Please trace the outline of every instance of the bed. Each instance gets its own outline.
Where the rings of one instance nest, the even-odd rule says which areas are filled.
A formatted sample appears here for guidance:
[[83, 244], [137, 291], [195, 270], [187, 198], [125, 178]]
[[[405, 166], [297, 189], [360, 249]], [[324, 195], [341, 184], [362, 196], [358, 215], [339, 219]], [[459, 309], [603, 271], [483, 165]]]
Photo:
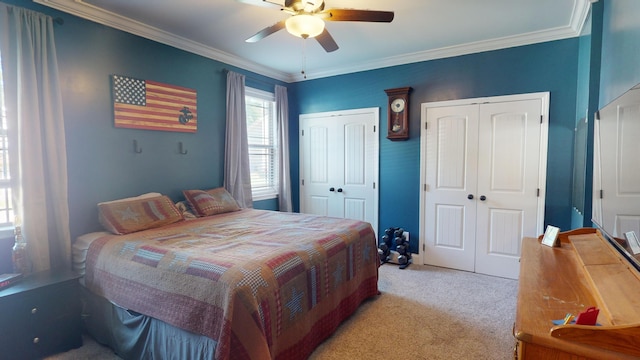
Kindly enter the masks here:
[[[181, 213], [176, 221], [165, 221], [172, 211], [165, 196], [162, 205], [149, 205], [155, 197], [111, 211], [133, 224], [134, 213], [147, 212], [162, 220], [150, 228], [117, 234], [118, 230], [106, 225], [110, 231], [82, 235], [74, 245], [74, 266], [83, 272], [84, 298], [87, 329], [97, 340], [110, 346], [123, 358], [304, 359], [367, 299], [377, 294], [378, 257], [373, 229], [367, 222], [294, 213], [235, 208], [231, 211], [216, 211], [211, 215], [196, 214], [195, 218], [186, 221]], [[108, 223], [108, 211], [101, 209], [101, 222]]]

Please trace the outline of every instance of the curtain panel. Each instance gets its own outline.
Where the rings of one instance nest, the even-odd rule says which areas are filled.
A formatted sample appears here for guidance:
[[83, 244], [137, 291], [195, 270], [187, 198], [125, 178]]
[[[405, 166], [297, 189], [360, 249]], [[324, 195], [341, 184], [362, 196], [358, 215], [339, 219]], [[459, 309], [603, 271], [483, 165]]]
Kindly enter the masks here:
[[225, 153], [224, 178], [224, 186], [236, 200], [241, 208], [253, 208], [250, 167], [248, 148], [245, 97], [245, 76], [231, 71], [227, 71], [226, 118]]
[[0, 57], [2, 64], [9, 147], [10, 169], [14, 212], [20, 219], [33, 272], [52, 268], [71, 267], [66, 153], [64, 122], [52, 18], [37, 12], [0, 3]]
[[279, 171], [279, 185], [278, 194], [279, 211], [288, 212], [292, 212], [290, 173], [289, 152], [289, 137], [288, 124], [289, 120], [288, 109], [288, 99], [287, 88], [279, 85], [275, 85], [276, 116], [279, 147], [278, 167]]

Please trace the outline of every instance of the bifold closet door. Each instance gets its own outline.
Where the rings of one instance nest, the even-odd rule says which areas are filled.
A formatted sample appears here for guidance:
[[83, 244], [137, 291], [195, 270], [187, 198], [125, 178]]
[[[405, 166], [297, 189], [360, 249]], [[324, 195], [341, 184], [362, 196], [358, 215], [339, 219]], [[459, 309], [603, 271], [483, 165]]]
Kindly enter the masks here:
[[520, 244], [524, 236], [537, 236], [541, 125], [541, 99], [434, 107], [426, 108], [426, 144], [423, 156], [424, 188], [424, 263], [516, 279], [519, 273]]
[[370, 222], [373, 226], [377, 226], [377, 204], [378, 142], [376, 129], [378, 120], [376, 109], [364, 111], [346, 111], [337, 113], [324, 113], [301, 116], [300, 154], [301, 184], [300, 190], [301, 212], [325, 216], [348, 218]]

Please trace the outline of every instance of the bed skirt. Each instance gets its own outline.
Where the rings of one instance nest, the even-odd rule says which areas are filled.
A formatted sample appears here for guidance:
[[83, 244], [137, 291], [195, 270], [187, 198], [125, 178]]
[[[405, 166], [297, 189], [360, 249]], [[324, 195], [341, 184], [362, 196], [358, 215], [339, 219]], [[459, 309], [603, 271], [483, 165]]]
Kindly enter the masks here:
[[84, 324], [87, 331], [97, 342], [109, 347], [119, 356], [126, 359], [214, 359], [216, 342], [210, 338], [183, 330], [154, 318], [126, 310], [91, 292], [82, 286], [83, 316]]

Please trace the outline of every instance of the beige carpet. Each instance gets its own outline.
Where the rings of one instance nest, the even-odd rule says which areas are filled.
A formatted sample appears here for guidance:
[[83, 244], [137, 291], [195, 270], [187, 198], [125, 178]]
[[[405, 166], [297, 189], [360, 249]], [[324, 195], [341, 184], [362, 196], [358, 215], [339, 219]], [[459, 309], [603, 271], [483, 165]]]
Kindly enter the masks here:
[[[412, 265], [401, 271], [396, 265], [386, 264], [380, 268], [379, 290], [383, 293], [374, 299], [365, 302], [352, 317], [342, 324], [335, 334], [324, 342], [311, 356], [310, 360], [357, 359], [467, 359], [482, 360], [513, 359], [513, 349], [515, 341], [511, 333], [514, 320], [517, 289], [517, 281], [436, 267]], [[85, 338], [85, 345], [81, 348], [48, 358], [48, 360], [96, 359], [103, 360], [120, 359], [108, 349], [97, 344], [89, 338]]]

